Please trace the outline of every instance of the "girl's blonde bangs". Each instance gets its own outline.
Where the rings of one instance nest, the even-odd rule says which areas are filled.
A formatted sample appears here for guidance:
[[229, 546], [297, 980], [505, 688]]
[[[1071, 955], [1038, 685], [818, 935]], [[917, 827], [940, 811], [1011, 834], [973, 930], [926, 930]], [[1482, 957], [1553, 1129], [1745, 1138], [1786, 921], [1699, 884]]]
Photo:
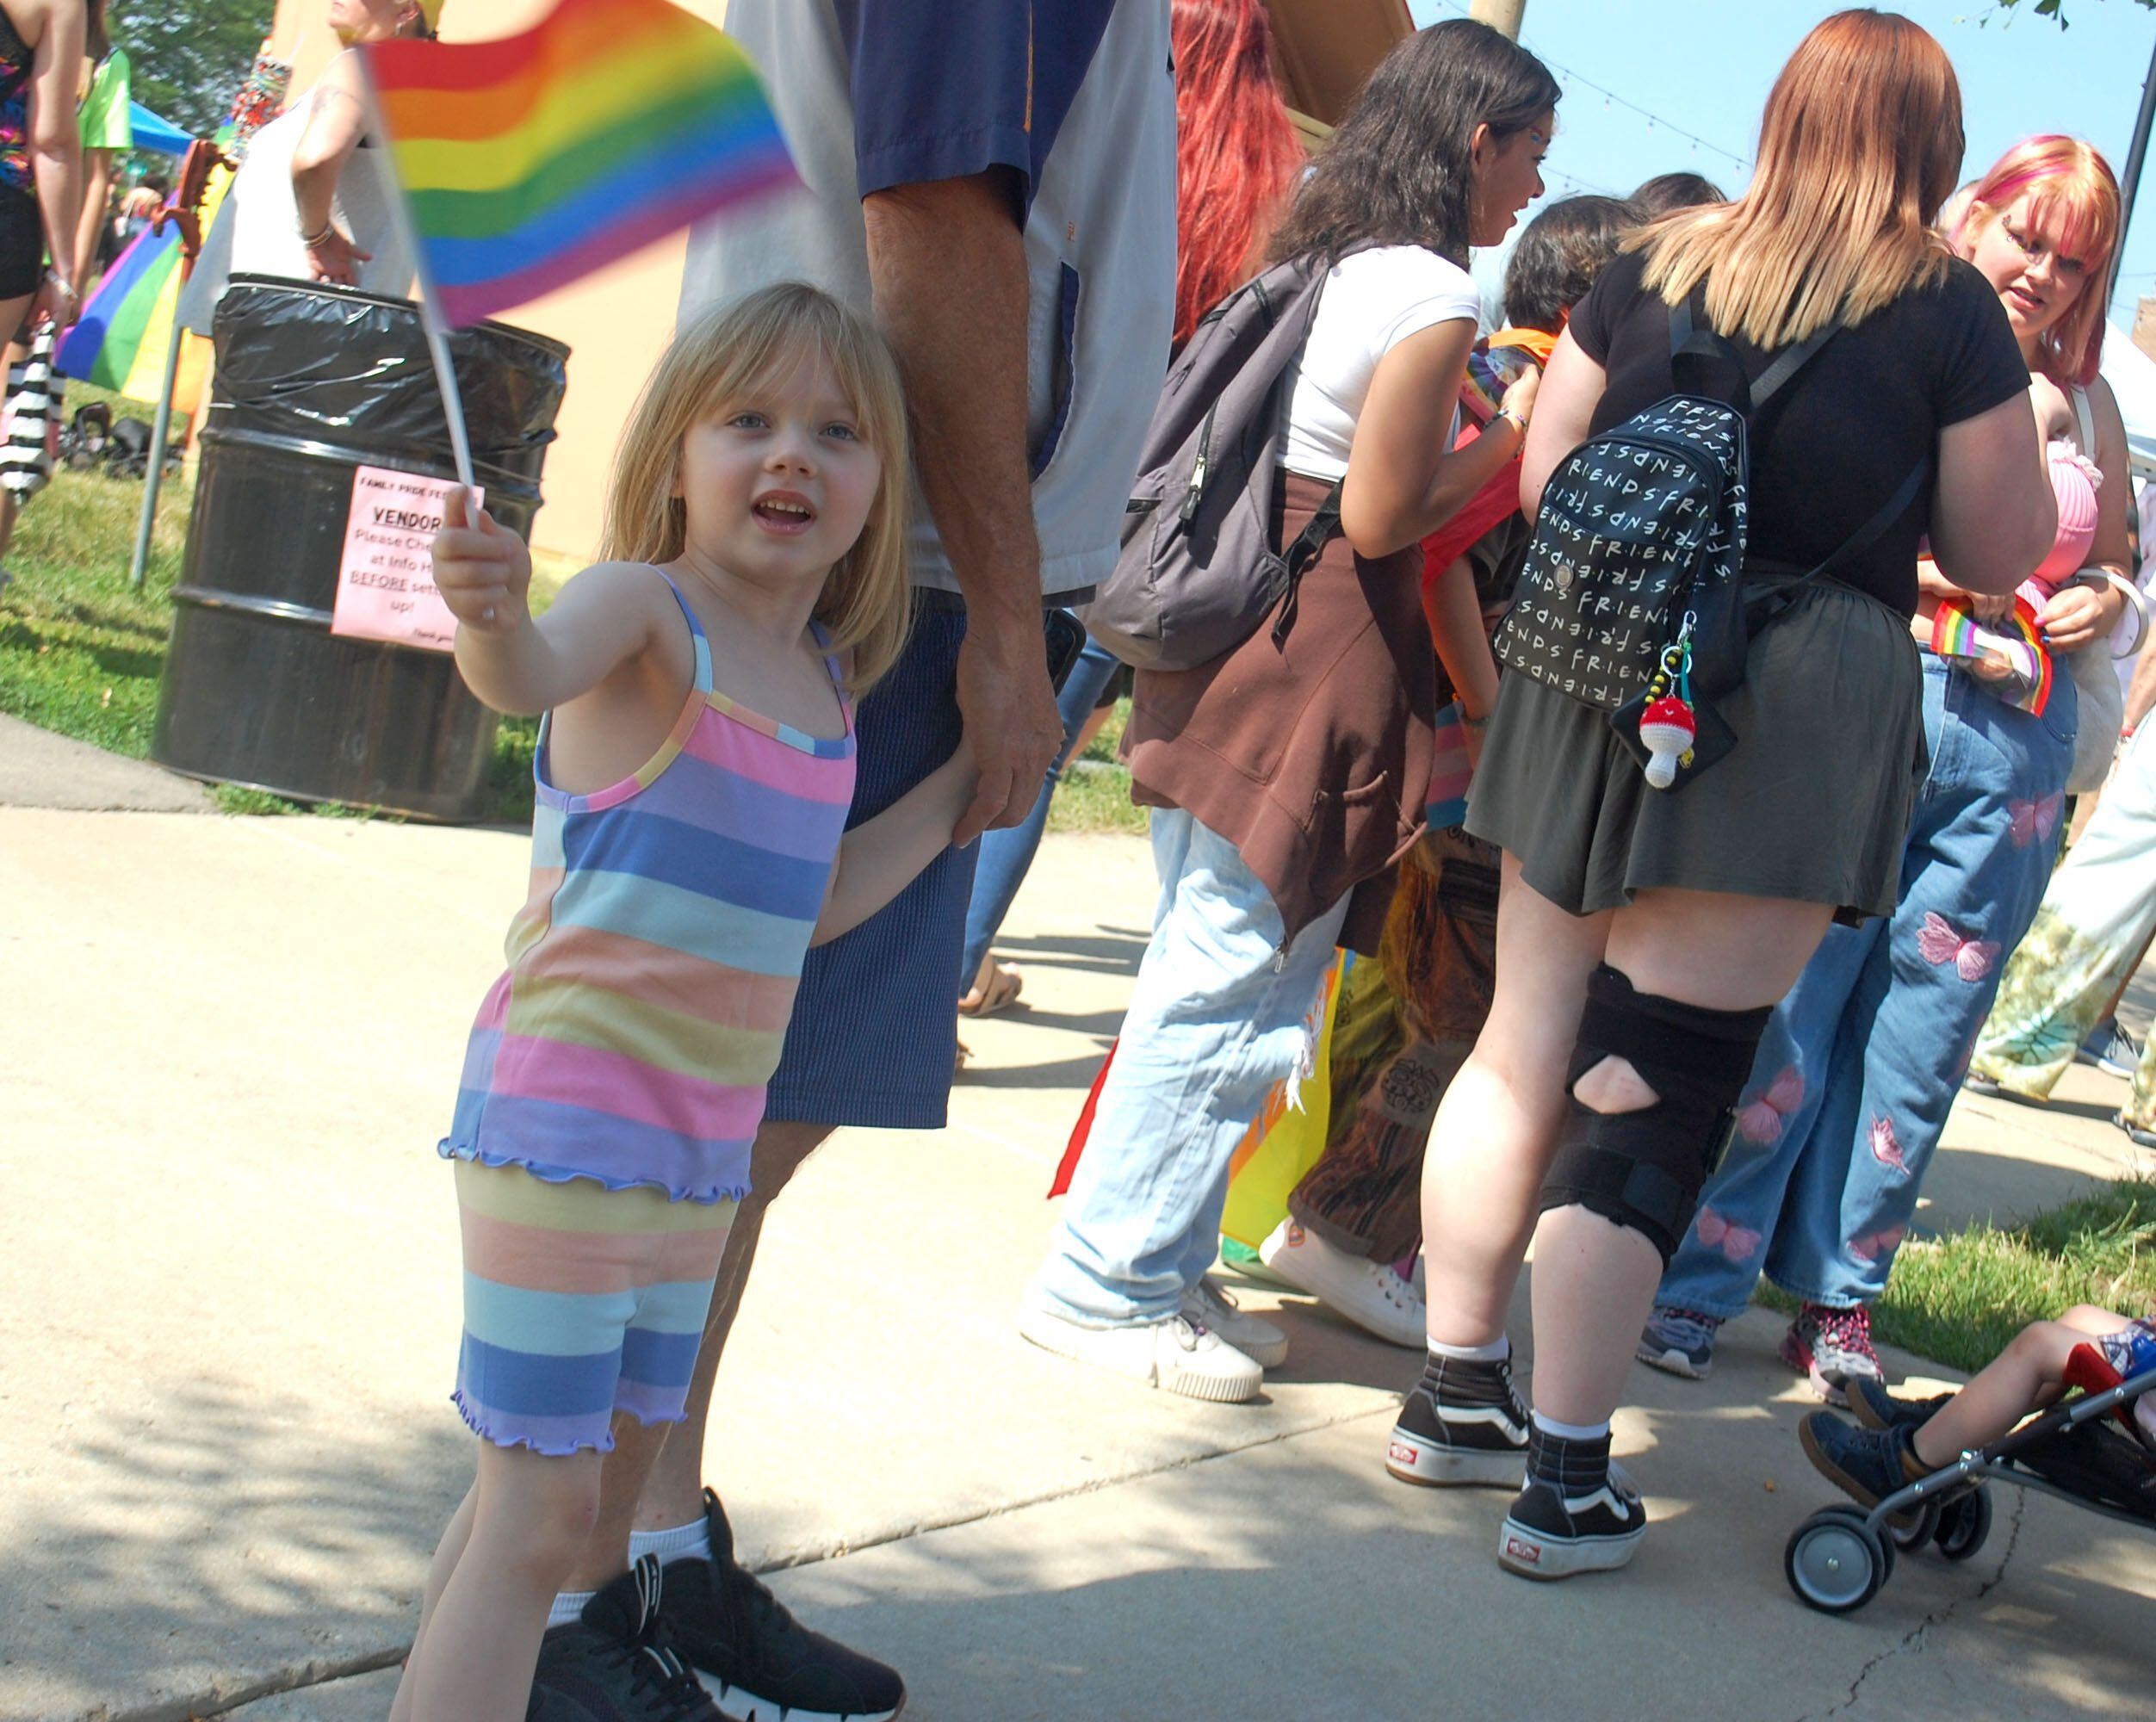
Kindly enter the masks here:
[[610, 488], [600, 552], [603, 560], [666, 563], [683, 554], [686, 523], [681, 502], [672, 494], [681, 440], [697, 422], [807, 356], [827, 358], [883, 463], [877, 489], [860, 537], [833, 568], [815, 612], [836, 650], [848, 656], [850, 691], [862, 693], [896, 660], [909, 623], [907, 543], [911, 489], [908, 428], [897, 368], [880, 333], [830, 295], [804, 282], [778, 283], [704, 313], [679, 329], [644, 387], [623, 433]]

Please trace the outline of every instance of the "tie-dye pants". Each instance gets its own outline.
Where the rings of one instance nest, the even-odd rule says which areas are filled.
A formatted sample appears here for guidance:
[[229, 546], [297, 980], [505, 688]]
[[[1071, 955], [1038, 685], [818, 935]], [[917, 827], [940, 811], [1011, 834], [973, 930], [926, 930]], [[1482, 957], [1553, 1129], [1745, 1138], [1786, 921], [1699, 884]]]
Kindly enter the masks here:
[[[2029, 934], [2010, 962], [1972, 1063], [1971, 1070], [2021, 1098], [2045, 1100], [2141, 957], [2156, 926], [2156, 724], [2136, 730], [2080, 839], [2052, 877]], [[2151, 1036], [2125, 1111], [2129, 1122], [2144, 1129], [2156, 1127], [2156, 1036]]]

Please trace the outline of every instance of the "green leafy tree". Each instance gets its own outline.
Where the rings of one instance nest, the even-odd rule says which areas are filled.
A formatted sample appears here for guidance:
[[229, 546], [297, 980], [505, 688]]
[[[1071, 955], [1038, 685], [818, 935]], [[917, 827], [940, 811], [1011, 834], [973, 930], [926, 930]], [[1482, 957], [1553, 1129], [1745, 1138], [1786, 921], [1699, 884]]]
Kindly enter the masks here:
[[195, 136], [209, 137], [229, 116], [232, 101], [272, 23], [276, 0], [111, 0], [108, 15], [113, 39], [129, 52], [134, 98]]

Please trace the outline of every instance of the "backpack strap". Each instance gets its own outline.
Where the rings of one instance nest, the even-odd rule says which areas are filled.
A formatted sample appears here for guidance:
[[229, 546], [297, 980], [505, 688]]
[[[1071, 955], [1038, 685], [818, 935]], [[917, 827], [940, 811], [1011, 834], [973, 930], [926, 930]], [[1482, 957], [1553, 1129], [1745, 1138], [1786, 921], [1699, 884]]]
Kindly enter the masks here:
[[1750, 601], [1745, 607], [1747, 622], [1753, 635], [1793, 608], [1801, 588], [1818, 579], [1835, 578], [1842, 570], [1876, 543], [1915, 500], [1932, 468], [1928, 455], [1918, 461], [1888, 499], [1868, 519], [1824, 561], [1803, 574]]
[[1270, 637], [1276, 649], [1280, 648], [1295, 624], [1299, 609], [1299, 584], [1304, 573], [1340, 530], [1341, 482], [1332, 485], [1317, 511], [1283, 554], [1286, 571], [1286, 586]]
[[1726, 362], [1737, 375], [1744, 399], [1741, 409], [1749, 419], [1763, 409], [1844, 325], [1836, 319], [1803, 340], [1782, 350], [1756, 379], [1744, 379], [1741, 358], [1732, 344], [1706, 322], [1705, 289], [1703, 282], [1684, 300], [1670, 307], [1672, 373], [1681, 360], [1689, 356]]

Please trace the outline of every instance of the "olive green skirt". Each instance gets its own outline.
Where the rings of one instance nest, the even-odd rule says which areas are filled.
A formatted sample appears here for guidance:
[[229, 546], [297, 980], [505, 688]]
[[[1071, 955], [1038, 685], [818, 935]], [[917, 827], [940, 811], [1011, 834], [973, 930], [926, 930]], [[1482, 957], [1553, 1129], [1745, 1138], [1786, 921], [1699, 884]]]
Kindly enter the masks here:
[[1688, 889], [1830, 904], [1845, 921], [1892, 913], [1908, 827], [1928, 763], [1922, 724], [1922, 664], [1905, 620], [1855, 589], [1823, 581], [1810, 585], [1790, 610], [1752, 640], [1744, 684], [1714, 706], [1738, 740], [1729, 753], [1672, 790], [1655, 790], [1603, 712], [1516, 672], [1504, 676], [1471, 792], [1466, 828], [1505, 850], [1538, 893], [1577, 915], [1623, 907], [1640, 889]]

